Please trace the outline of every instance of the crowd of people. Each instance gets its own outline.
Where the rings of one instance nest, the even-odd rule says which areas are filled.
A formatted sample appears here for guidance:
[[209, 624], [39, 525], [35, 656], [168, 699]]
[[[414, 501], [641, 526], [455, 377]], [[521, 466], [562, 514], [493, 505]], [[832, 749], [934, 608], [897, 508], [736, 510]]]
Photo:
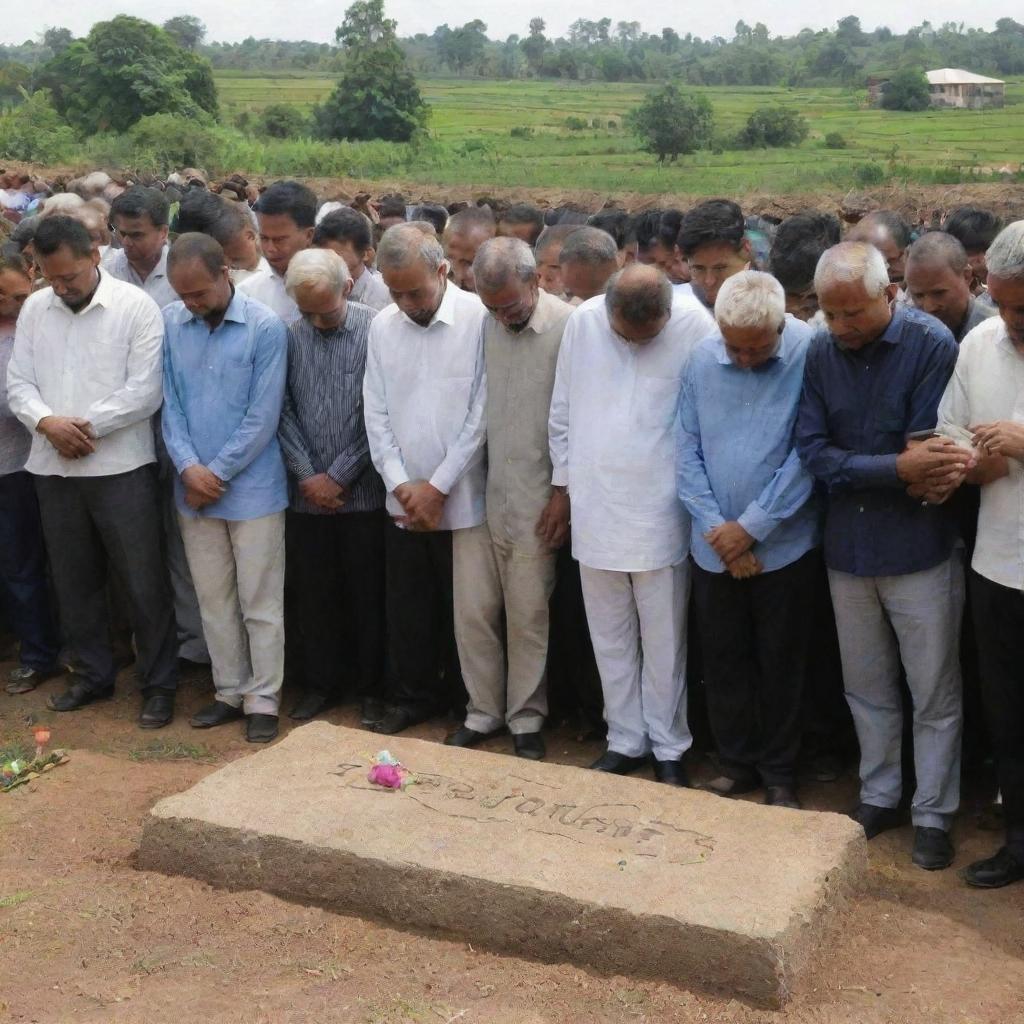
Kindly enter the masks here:
[[283, 180], [258, 191], [240, 178], [211, 187], [197, 170], [167, 182], [119, 183], [95, 173], [51, 194], [30, 180], [0, 180], [6, 239], [0, 249], [0, 519], [5, 617], [21, 648], [6, 690], [15, 697], [66, 671], [69, 685], [49, 705], [67, 713], [112, 696], [117, 669], [133, 659], [142, 694], [139, 726], [158, 729], [172, 722], [179, 671], [190, 663], [209, 663], [215, 691], [190, 724], [205, 729], [241, 719], [252, 743], [275, 738], [285, 677], [302, 688], [290, 718], [310, 720], [343, 699], [358, 699], [363, 726], [393, 735], [456, 706], [463, 722], [445, 742], [470, 748], [507, 729], [521, 758], [543, 759], [550, 700], [606, 723], [607, 747], [591, 768], [624, 775], [650, 763], [658, 783], [689, 786], [686, 753], [707, 722], [717, 771], [705, 787], [724, 797], [763, 790], [765, 804], [799, 809], [798, 766], [810, 758], [819, 779], [834, 778], [850, 720], [859, 751], [860, 800], [851, 813], [869, 839], [912, 819], [914, 864], [933, 871], [951, 865], [964, 741], [989, 744], [997, 766], [1006, 836], [998, 852], [963, 869], [968, 884], [992, 888], [1024, 878], [1024, 220], [1006, 225], [984, 208], [961, 208], [927, 228], [880, 209], [850, 225], [813, 211], [773, 223], [716, 198], [684, 210], [575, 212], [512, 204], [409, 205], [400, 196], [325, 203], [303, 184]]

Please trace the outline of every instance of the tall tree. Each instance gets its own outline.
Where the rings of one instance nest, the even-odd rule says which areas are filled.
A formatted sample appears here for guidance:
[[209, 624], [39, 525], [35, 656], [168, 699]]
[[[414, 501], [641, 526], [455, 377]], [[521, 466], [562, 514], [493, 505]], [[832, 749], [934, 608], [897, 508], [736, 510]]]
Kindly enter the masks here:
[[676, 83], [672, 82], [658, 90], [647, 94], [641, 105], [627, 114], [627, 123], [646, 151], [656, 154], [660, 163], [667, 159], [674, 162], [678, 155], [693, 152], [708, 145], [711, 141], [714, 125], [713, 108], [704, 94], [683, 94]]
[[528, 38], [520, 42], [520, 46], [532, 71], [537, 72], [540, 68], [543, 62], [545, 51], [549, 45], [544, 33], [546, 26], [545, 21], [539, 17], [535, 17], [530, 20]]
[[164, 22], [163, 27], [178, 43], [183, 48], [192, 51], [196, 50], [206, 35], [207, 30], [205, 25], [198, 17], [191, 15], [180, 15], [171, 18]]
[[71, 45], [74, 40], [74, 36], [70, 30], [64, 27], [51, 27], [46, 30], [43, 35], [43, 45], [49, 49], [55, 57], [59, 55]]
[[363, 140], [372, 139], [406, 142], [425, 127], [428, 112], [395, 34], [396, 23], [384, 15], [383, 0], [357, 0], [347, 10], [343, 23], [336, 31], [336, 38], [344, 47], [346, 59], [342, 76], [334, 90], [324, 103], [315, 108], [313, 114], [316, 133], [323, 138]]
[[51, 91], [55, 108], [75, 128], [85, 134], [107, 130], [124, 131], [142, 117], [163, 112], [200, 117], [217, 112], [217, 98], [210, 62], [182, 49], [167, 32], [141, 19], [121, 14], [110, 21], [95, 23], [86, 38], [74, 42], [43, 68], [42, 81]]

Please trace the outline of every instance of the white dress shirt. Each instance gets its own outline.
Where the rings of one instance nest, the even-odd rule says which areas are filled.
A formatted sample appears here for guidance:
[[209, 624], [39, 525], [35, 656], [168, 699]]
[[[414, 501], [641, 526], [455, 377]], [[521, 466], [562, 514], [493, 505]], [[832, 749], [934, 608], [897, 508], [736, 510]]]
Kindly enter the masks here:
[[134, 285], [140, 288], [155, 301], [160, 308], [170, 303], [179, 301], [179, 297], [172, 287], [167, 274], [167, 258], [170, 245], [164, 244], [158, 263], [144, 281], [128, 261], [125, 251], [108, 247], [102, 258], [101, 266], [114, 278]]
[[675, 455], [678, 426], [677, 409], [682, 373], [690, 351], [716, 328], [713, 319], [695, 298], [675, 298], [670, 319], [664, 330], [647, 344], [629, 344], [612, 332], [603, 295], [588, 300], [570, 316], [562, 339], [549, 420], [549, 436], [554, 485], [568, 486], [572, 511], [572, 553], [582, 565], [597, 569], [633, 572], [656, 570], [679, 563], [689, 549], [689, 518], [676, 494]]
[[[162, 350], [164, 326], [158, 305], [140, 288], [116, 279], [101, 269], [99, 286], [88, 306], [75, 314], [48, 287], [29, 296], [20, 313], [8, 374], [8, 398], [12, 411], [32, 433], [32, 446], [25, 469], [35, 474], [74, 477], [103, 476], [127, 472], [155, 460], [151, 416], [160, 407], [162, 396]], [[91, 423], [96, 439], [94, 453], [78, 459], [65, 459], [35, 427], [41, 419], [49, 415], [82, 417]]]
[[441, 304], [428, 327], [419, 327], [393, 304], [376, 316], [370, 328], [363, 390], [365, 422], [371, 457], [387, 488], [387, 510], [395, 517], [405, 513], [392, 491], [409, 480], [425, 479], [448, 496], [439, 528], [446, 531], [480, 525], [484, 521], [486, 475], [484, 453], [486, 380], [481, 332], [487, 311], [477, 296], [447, 284]]
[[354, 283], [349, 299], [364, 304], [377, 311], [382, 310], [392, 303], [391, 293], [381, 276], [367, 267]]
[[[1001, 317], [986, 319], [961, 341], [956, 367], [938, 406], [938, 431], [970, 449], [970, 426], [1008, 420], [1024, 425], [1024, 355], [1014, 348]], [[998, 585], [1024, 591], [1024, 463], [1009, 457], [1009, 475], [981, 487], [979, 520], [972, 566], [976, 572]]]
[[293, 299], [286, 291], [284, 277], [278, 274], [268, 263], [265, 269], [255, 272], [238, 285], [238, 289], [268, 306], [286, 325], [300, 318], [301, 314]]
[[230, 276], [233, 283], [237, 286], [255, 275], [265, 271], [271, 271], [270, 265], [264, 256], [261, 255], [257, 267], [252, 270], [247, 270], [243, 268], [232, 268], [230, 272]]

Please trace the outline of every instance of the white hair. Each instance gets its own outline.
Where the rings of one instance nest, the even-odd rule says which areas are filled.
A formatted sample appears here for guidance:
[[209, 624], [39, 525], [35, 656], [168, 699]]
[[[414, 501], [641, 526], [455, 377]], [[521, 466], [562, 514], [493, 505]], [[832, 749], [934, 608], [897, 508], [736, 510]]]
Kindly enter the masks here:
[[986, 252], [986, 262], [988, 275], [1003, 279], [1024, 279], [1024, 219], [1012, 223], [1003, 229]]
[[486, 241], [479, 247], [473, 262], [473, 272], [478, 288], [481, 284], [488, 290], [500, 288], [513, 278], [525, 284], [535, 279], [537, 271], [536, 263], [533, 251], [527, 243], [517, 238], [507, 236], [493, 238]]
[[818, 261], [814, 278], [815, 289], [819, 294], [832, 283], [840, 282], [844, 283], [861, 282], [870, 298], [880, 298], [890, 285], [888, 270], [884, 257], [876, 247], [866, 242], [848, 241], [838, 243], [824, 252]]
[[57, 215], [70, 215], [85, 205], [85, 200], [78, 194], [67, 192], [56, 194], [46, 199], [42, 205], [40, 216], [45, 217]]
[[758, 327], [777, 329], [785, 322], [785, 292], [781, 284], [769, 274], [753, 270], [746, 270], [729, 277], [720, 287], [714, 306], [714, 314], [719, 324], [741, 328]]
[[317, 212], [315, 219], [315, 224], [320, 224], [324, 218], [334, 212], [343, 208], [343, 203], [336, 201], [326, 201]]
[[393, 225], [385, 232], [377, 249], [377, 268], [382, 271], [387, 268], [400, 269], [407, 269], [418, 261], [423, 262], [429, 271], [437, 271], [445, 261], [444, 249], [434, 233], [433, 225], [429, 225], [432, 234], [428, 235], [414, 223]]
[[352, 277], [343, 259], [334, 250], [324, 249], [305, 249], [294, 255], [289, 263], [285, 278], [285, 285], [287, 293], [294, 298], [298, 289], [308, 285], [325, 285], [338, 294]]

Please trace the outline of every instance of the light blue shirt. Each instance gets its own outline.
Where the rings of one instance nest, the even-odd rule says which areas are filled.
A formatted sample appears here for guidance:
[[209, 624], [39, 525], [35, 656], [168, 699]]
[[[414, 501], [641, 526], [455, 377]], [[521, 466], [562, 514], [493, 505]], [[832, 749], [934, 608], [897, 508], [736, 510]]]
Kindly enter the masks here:
[[[287, 375], [287, 338], [285, 324], [268, 308], [237, 289], [221, 323], [211, 332], [205, 321], [192, 315], [181, 301], [167, 305], [163, 311], [165, 325], [162, 429], [167, 451], [176, 469], [175, 492], [177, 508], [184, 514], [245, 521], [283, 511], [288, 505], [286, 472], [277, 436]], [[196, 512], [186, 506], [180, 474], [193, 465], [203, 465], [228, 485], [224, 497]]]
[[737, 521], [755, 540], [752, 551], [768, 572], [791, 564], [819, 543], [819, 512], [813, 494], [813, 478], [802, 466], [794, 446], [794, 429], [802, 387], [804, 364], [812, 329], [788, 316], [777, 354], [761, 366], [745, 371], [730, 362], [720, 332], [699, 343], [686, 367], [681, 388], [679, 442], [677, 448], [677, 483], [679, 498], [692, 516], [691, 554], [698, 565], [709, 572], [724, 572], [725, 566], [703, 535], [727, 521]]

